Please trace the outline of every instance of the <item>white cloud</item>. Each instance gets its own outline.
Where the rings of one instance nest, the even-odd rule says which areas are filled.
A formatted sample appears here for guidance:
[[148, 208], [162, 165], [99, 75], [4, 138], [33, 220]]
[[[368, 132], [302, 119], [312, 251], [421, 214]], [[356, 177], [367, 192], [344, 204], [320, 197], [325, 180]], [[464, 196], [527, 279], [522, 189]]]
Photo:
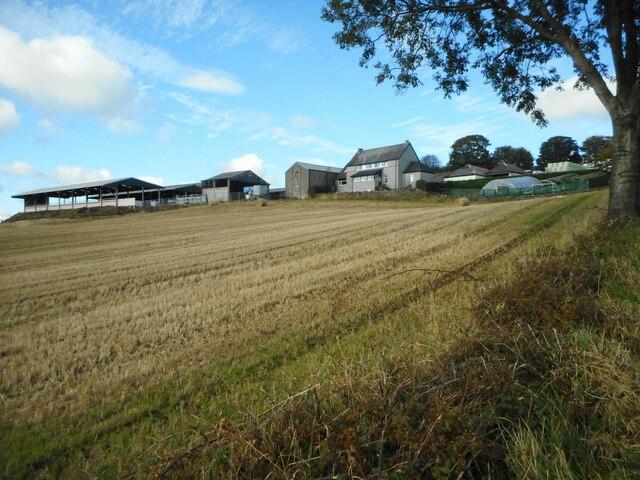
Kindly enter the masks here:
[[159, 130], [157, 136], [158, 140], [164, 143], [169, 142], [173, 138], [177, 131], [176, 127], [173, 123], [165, 122]]
[[25, 43], [17, 33], [0, 26], [0, 49], [3, 53], [0, 57], [0, 84], [29, 101], [42, 110], [56, 114], [63, 113], [79, 113], [97, 116], [108, 122], [132, 121], [126, 117], [135, 99], [131, 72], [95, 48], [88, 38], [73, 36], [55, 36], [51, 38], [36, 38]]
[[179, 79], [178, 84], [185, 87], [195, 90], [213, 93], [220, 93], [230, 95], [241, 95], [246, 91], [245, 87], [226, 74], [221, 72], [213, 72], [196, 71]]
[[[184, 86], [182, 81], [195, 73], [202, 72], [184, 64], [165, 51], [148, 44], [128, 38], [112, 29], [85, 10], [75, 5], [50, 7], [43, 2], [29, 3], [19, 0], [3, 0], [0, 4], [0, 17], [5, 25], [19, 32], [26, 38], [34, 37], [53, 36], [62, 34], [90, 38], [98, 49], [119, 63], [127, 66], [139, 74], [147, 75], [175, 85]], [[189, 6], [178, 0], [141, 0], [136, 2], [129, 8], [125, 8], [125, 13], [134, 12], [144, 16], [143, 22], [148, 23], [149, 17], [157, 24], [168, 25], [193, 31], [195, 23], [208, 32], [207, 22], [202, 20], [216, 15], [217, 2], [213, 2], [210, 7], [198, 7], [198, 0], [189, 0]], [[219, 71], [217, 75], [225, 78], [232, 79], [231, 75]]]
[[225, 6], [219, 2], [204, 0], [129, 0], [125, 2], [124, 14], [132, 13], [147, 18], [151, 17], [158, 26], [167, 27], [171, 29], [207, 29], [216, 23], [224, 11]]
[[254, 153], [250, 153], [241, 156], [233, 158], [224, 166], [225, 170], [230, 171], [234, 171], [251, 170], [258, 175], [262, 175], [264, 172], [264, 160]]
[[45, 132], [50, 134], [54, 134], [58, 132], [59, 130], [55, 123], [48, 119], [44, 118], [37, 122], [37, 124], [38, 128]]
[[63, 183], [67, 183], [72, 184], [111, 179], [112, 175], [108, 169], [101, 169], [97, 170], [91, 169], [87, 169], [81, 166], [58, 165], [55, 169], [49, 176], [54, 179]]
[[297, 115], [290, 118], [291, 123], [294, 128], [307, 128], [313, 126], [315, 122], [310, 116]]
[[144, 181], [152, 183], [158, 185], [163, 185], [164, 183], [164, 178], [160, 177], [148, 176], [140, 176], [138, 178]]
[[0, 97], [0, 136], [1, 136], [13, 130], [18, 127], [19, 123], [19, 116], [16, 111], [15, 106], [12, 101], [1, 99]]
[[10, 164], [0, 164], [0, 171], [6, 175], [22, 177], [29, 176], [37, 176], [38, 173], [34, 167], [29, 164], [25, 162], [16, 161]]
[[[586, 90], [577, 90], [571, 87], [575, 84], [577, 77], [572, 77], [564, 82], [564, 86], [565, 90], [560, 91], [553, 89], [548, 89], [540, 93], [538, 97], [538, 105], [542, 109], [549, 120], [557, 120], [586, 117], [600, 119], [604, 120], [609, 118], [608, 113], [592, 89]], [[616, 88], [614, 82], [608, 82], [609, 89], [615, 94]]]

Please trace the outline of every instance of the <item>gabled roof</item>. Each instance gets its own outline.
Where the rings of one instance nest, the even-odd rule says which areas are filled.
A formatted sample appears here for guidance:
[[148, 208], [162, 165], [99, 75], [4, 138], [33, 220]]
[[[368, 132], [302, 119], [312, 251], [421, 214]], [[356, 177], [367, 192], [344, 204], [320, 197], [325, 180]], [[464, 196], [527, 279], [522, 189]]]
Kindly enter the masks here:
[[258, 185], [268, 185], [270, 184], [250, 170], [246, 170], [242, 171], [238, 171], [228, 172], [222, 173], [204, 180], [203, 181], [219, 180], [223, 180], [227, 179], [249, 184]]
[[61, 198], [67, 198], [87, 194], [91, 195], [97, 194], [103, 189], [117, 189], [121, 191], [137, 189], [161, 189], [164, 187], [149, 182], [132, 177], [127, 178], [113, 179], [54, 187], [38, 189], [18, 194], [12, 196], [12, 198], [22, 198], [45, 194], [55, 194]]
[[485, 176], [489, 169], [469, 164], [450, 173], [445, 177], [448, 178], [463, 176], [474, 175]]
[[342, 171], [342, 168], [308, 163], [304, 162], [294, 162], [297, 164], [308, 170], [312, 170], [316, 171], [327, 172], [338, 174]]
[[419, 172], [430, 173], [427, 168], [422, 162], [418, 161], [412, 161], [407, 167], [404, 171], [403, 173], [412, 173]]
[[379, 169], [374, 169], [362, 170], [352, 175], [351, 178], [361, 177], [370, 175], [374, 175], [381, 174], [383, 170], [382, 168], [377, 168]]
[[527, 173], [524, 170], [517, 166], [512, 164], [509, 164], [501, 160], [496, 166], [489, 170], [486, 174], [486, 176], [495, 176], [508, 174], [510, 173], [523, 174]]
[[391, 161], [399, 159], [407, 148], [413, 148], [409, 142], [405, 141], [404, 143], [365, 150], [359, 149], [346, 166], [351, 166], [388, 161]]

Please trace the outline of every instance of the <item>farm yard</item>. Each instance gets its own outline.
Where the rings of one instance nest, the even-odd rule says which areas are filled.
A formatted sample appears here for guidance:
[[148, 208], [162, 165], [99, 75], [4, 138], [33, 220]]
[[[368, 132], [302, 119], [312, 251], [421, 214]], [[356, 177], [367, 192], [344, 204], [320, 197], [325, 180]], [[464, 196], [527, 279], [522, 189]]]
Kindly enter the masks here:
[[[272, 202], [265, 208], [244, 202], [89, 220], [48, 219], [4, 224], [0, 227], [0, 416], [0, 475], [83, 477], [94, 478], [172, 476], [169, 466], [199, 445], [211, 445], [210, 434], [228, 421], [240, 425], [249, 418], [262, 418], [303, 393], [326, 396], [342, 385], [377, 376], [387, 358], [424, 364], [462, 338], [471, 338], [482, 329], [469, 310], [479, 295], [523, 269], [526, 262], [548, 254], [550, 247], [566, 249], [600, 217], [607, 192], [597, 191], [567, 196], [498, 203], [481, 203], [462, 208], [452, 203], [313, 200], [301, 202]], [[181, 462], [182, 474], [216, 477], [216, 471], [208, 464]], [[278, 476], [292, 475], [285, 467]]]

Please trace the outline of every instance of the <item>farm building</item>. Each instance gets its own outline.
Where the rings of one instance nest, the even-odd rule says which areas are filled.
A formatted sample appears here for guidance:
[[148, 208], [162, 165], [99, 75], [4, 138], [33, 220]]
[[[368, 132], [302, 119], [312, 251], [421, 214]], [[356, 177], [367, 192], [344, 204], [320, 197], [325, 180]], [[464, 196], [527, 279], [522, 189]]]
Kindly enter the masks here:
[[287, 198], [298, 198], [303, 199], [314, 195], [318, 193], [331, 193], [336, 191], [336, 183], [338, 176], [341, 172], [341, 168], [313, 164], [302, 162], [296, 162], [286, 171], [285, 178], [285, 189]]
[[443, 181], [456, 181], [473, 180], [477, 179], [484, 178], [488, 171], [488, 169], [469, 164], [467, 165], [447, 174]]
[[[206, 198], [202, 193], [202, 188], [200, 183], [195, 183], [174, 185], [145, 190], [137, 190], [129, 192], [130, 196], [134, 197], [137, 203], [136, 206], [155, 206], [169, 204], [177, 204], [206, 203]], [[103, 199], [113, 199], [113, 193], [107, 193], [103, 195]]]
[[411, 144], [408, 140], [400, 144], [376, 148], [367, 150], [359, 149], [347, 164], [338, 177], [337, 191], [341, 193], [350, 192], [372, 191], [379, 188], [398, 189], [409, 185], [405, 183], [404, 172], [412, 162], [419, 162], [417, 155]]
[[419, 161], [412, 161], [407, 168], [403, 171], [403, 177], [404, 185], [412, 188], [416, 188], [416, 183], [418, 180], [433, 181], [434, 177], [434, 174], [427, 171], [427, 167], [423, 163]]
[[250, 192], [255, 196], [268, 196], [269, 183], [250, 170], [223, 173], [202, 181], [202, 193], [206, 196], [209, 203], [220, 201], [226, 201], [244, 199], [246, 195]]
[[137, 178], [130, 177], [128, 178], [114, 179], [70, 185], [39, 189], [14, 195], [11, 198], [22, 198], [24, 202], [24, 212], [50, 211], [57, 210], [111, 206], [120, 207], [140, 207], [147, 201], [160, 200], [163, 187]]
[[286, 189], [284, 188], [269, 188], [269, 191], [268, 198], [272, 200], [278, 200], [287, 198], [286, 195]]
[[486, 172], [485, 176], [511, 176], [524, 175], [526, 172], [518, 166], [504, 162], [505, 161], [500, 161], [493, 168]]

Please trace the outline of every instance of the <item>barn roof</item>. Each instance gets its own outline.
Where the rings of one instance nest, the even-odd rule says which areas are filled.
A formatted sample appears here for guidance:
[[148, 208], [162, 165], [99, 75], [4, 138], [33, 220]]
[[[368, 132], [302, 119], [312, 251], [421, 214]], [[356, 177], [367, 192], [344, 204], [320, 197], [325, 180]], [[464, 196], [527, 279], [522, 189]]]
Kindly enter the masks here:
[[250, 170], [245, 170], [243, 171], [235, 171], [222, 173], [204, 180], [203, 181], [219, 180], [223, 180], [227, 179], [239, 182], [255, 185], [268, 185], [270, 184]]
[[86, 194], [93, 195], [97, 194], [106, 189], [118, 190], [123, 192], [128, 190], [139, 189], [161, 189], [164, 187], [149, 182], [132, 177], [127, 178], [113, 179], [54, 187], [44, 188], [34, 190], [18, 194], [12, 196], [12, 198], [23, 198], [46, 194], [55, 194], [55, 197], [64, 198], [68, 198]]
[[343, 170], [339, 167], [334, 167], [322, 165], [313, 164], [304, 162], [295, 162], [299, 165], [308, 170], [312, 170], [316, 171], [327, 172], [338, 174]]

